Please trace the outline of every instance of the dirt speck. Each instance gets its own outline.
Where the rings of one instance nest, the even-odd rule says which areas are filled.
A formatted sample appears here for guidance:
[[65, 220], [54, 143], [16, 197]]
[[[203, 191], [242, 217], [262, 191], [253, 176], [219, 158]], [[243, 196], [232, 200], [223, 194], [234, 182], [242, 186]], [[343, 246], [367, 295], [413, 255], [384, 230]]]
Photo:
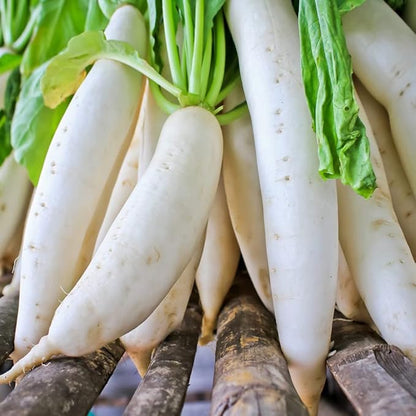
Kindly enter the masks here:
[[390, 223], [386, 220], [381, 218], [375, 220], [371, 222], [372, 227], [377, 229], [381, 227], [389, 224]]

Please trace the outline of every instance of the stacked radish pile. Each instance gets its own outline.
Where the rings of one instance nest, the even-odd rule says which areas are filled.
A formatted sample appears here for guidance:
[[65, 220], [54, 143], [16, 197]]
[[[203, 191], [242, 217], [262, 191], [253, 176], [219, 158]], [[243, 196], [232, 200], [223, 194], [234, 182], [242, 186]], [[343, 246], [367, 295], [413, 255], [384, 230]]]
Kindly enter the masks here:
[[[164, 1], [81, 1], [88, 13], [83, 27], [69, 30], [64, 43], [32, 62], [50, 17], [51, 2], [21, 2], [24, 39], [10, 29], [7, 59], [0, 58], [0, 70], [14, 70], [8, 81], [1, 170], [2, 226], [1, 255], [7, 267], [17, 257], [12, 284], [4, 289], [6, 295], [18, 290], [20, 295], [12, 369], [0, 378], [5, 383], [56, 355], [80, 356], [120, 337], [142, 375], [146, 371], [152, 351], [181, 321], [195, 281], [204, 313], [200, 343], [209, 342], [214, 336], [217, 316], [242, 258], [262, 302], [275, 315], [279, 338], [294, 385], [311, 414], [315, 414], [325, 379], [325, 360], [329, 350], [334, 306], [348, 317], [369, 323], [390, 343], [399, 347], [416, 363], [416, 270], [412, 253], [416, 253], [416, 139], [416, 36], [412, 31], [416, 10], [402, 4], [403, 18], [382, 0], [330, 1], [301, 0], [293, 7], [291, 0]], [[13, 36], [20, 40], [21, 49], [13, 48]], [[61, 6], [62, 16], [77, 13]], [[30, 179], [35, 186], [29, 208]]]

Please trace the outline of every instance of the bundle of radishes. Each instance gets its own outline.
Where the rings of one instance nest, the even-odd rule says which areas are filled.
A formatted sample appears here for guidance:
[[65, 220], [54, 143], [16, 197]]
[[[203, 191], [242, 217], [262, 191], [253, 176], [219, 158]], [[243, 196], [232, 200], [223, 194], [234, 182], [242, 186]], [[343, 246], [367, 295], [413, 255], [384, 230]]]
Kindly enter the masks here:
[[[416, 270], [413, 255], [416, 251], [416, 139], [416, 36], [410, 27], [415, 20], [415, 9], [401, 1], [401, 16], [382, 0], [299, 0], [218, 0], [80, 1], [88, 12], [83, 27], [65, 35], [72, 39], [44, 55], [31, 67], [38, 37], [54, 6], [60, 8], [63, 16], [70, 16], [68, 2], [39, 1], [25, 21], [34, 35], [16, 65], [24, 77], [11, 120], [10, 156], [3, 163], [0, 174], [10, 165], [21, 172], [24, 164], [35, 188], [26, 219], [9, 222], [16, 234], [19, 223], [25, 225], [12, 285], [20, 290], [13, 368], [0, 377], [5, 383], [56, 355], [80, 356], [120, 337], [140, 372], [145, 373], [152, 351], [181, 321], [195, 281], [204, 313], [201, 344], [214, 338], [217, 316], [242, 258], [262, 302], [275, 315], [279, 339], [295, 387], [311, 414], [315, 414], [325, 379], [325, 360], [329, 351], [334, 306], [350, 318], [366, 321], [416, 363]], [[27, 195], [27, 185], [15, 185], [16, 173], [0, 176], [7, 204], [13, 201], [12, 191]], [[26, 197], [20, 196], [20, 204], [13, 210], [18, 217], [25, 209]], [[48, 122], [43, 142], [41, 124]], [[34, 132], [24, 125], [24, 116]]]

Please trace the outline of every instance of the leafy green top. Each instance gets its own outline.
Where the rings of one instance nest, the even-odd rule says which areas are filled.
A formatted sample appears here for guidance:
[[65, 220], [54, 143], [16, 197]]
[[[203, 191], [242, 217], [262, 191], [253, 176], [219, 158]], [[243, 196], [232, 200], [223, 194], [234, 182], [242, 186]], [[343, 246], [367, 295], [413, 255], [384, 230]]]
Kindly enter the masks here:
[[302, 75], [307, 99], [313, 122], [313, 128], [317, 134], [320, 173], [323, 178], [339, 178], [344, 183], [349, 185], [358, 193], [367, 198], [371, 196], [376, 187], [376, 179], [371, 165], [369, 145], [364, 125], [358, 116], [359, 108], [354, 96], [351, 60], [347, 48], [341, 21], [341, 15], [362, 4], [364, 0], [339, 0], [335, 2], [324, 0], [300, 0], [298, 14], [301, 45], [301, 53]]
[[229, 122], [246, 110], [245, 103], [224, 114], [217, 114], [222, 110], [221, 101], [238, 79], [236, 54], [226, 48], [231, 43], [225, 27], [222, 9], [225, 0], [149, 0], [147, 5], [151, 48], [149, 59], [150, 63], [129, 45], [122, 41], [107, 40], [102, 32], [87, 31], [73, 38], [64, 51], [51, 60], [41, 84], [46, 104], [53, 108], [74, 92], [82, 78], [86, 68], [98, 59], [106, 58], [116, 60], [132, 67], [141, 72], [151, 80], [151, 86], [157, 102], [168, 114], [183, 106], [200, 105], [217, 115], [220, 122]]

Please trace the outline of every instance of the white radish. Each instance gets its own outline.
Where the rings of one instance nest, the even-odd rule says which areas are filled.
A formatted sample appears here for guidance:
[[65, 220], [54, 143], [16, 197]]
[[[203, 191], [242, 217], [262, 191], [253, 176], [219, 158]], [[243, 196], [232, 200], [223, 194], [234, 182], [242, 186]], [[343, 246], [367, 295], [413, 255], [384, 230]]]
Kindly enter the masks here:
[[416, 35], [396, 13], [382, 0], [366, 0], [362, 5], [345, 14], [343, 18], [343, 25], [349, 51], [351, 55], [354, 72], [374, 98], [382, 104], [388, 111], [394, 140], [402, 164], [414, 194], [416, 194], [416, 164], [413, 159], [416, 152], [416, 141], [414, 137], [416, 129], [416, 119], [414, 115], [416, 106]]
[[221, 176], [214, 202], [209, 216], [202, 255], [197, 269], [195, 278], [203, 313], [202, 327], [200, 338], [200, 344], [203, 345], [211, 341], [216, 327], [218, 314], [225, 298], [234, 280], [240, 257], [240, 250], [232, 227], [225, 196], [223, 181]]
[[147, 80], [146, 80], [137, 123], [134, 132], [132, 140], [126, 154], [111, 195], [110, 201], [95, 244], [96, 249], [104, 237], [114, 219], [132, 191], [138, 180], [143, 174], [147, 168], [154, 153], [163, 124], [167, 117], [158, 106], [153, 97]]
[[296, 390], [312, 414], [316, 414], [320, 395], [325, 382], [325, 361], [329, 349], [336, 292], [338, 246], [336, 190], [334, 181], [323, 181], [319, 175], [316, 139], [311, 127], [311, 119], [304, 93], [300, 70], [300, 52], [297, 19], [290, 0], [229, 0], [225, 7], [228, 22], [238, 55], [242, 82], [252, 121], [263, 204], [267, 253], [274, 307], [280, 343], [288, 364], [289, 371]]
[[[140, 128], [140, 114], [136, 127], [135, 132], [125, 155], [119, 172], [116, 181], [112, 190], [110, 199], [106, 211], [105, 216], [101, 224], [99, 232], [95, 242], [94, 253], [102, 241], [115, 218], [126, 201], [137, 183], [138, 177], [139, 151], [141, 136], [137, 133]], [[140, 113], [143, 111], [141, 106]]]
[[129, 356], [132, 360], [141, 376], [144, 377], [151, 360], [151, 355], [154, 349], [172, 332], [180, 325], [183, 319], [194, 284], [196, 269], [201, 256], [202, 246], [202, 241], [192, 258], [179, 278], [162, 301], [146, 320], [134, 329], [121, 337], [120, 340]]
[[22, 240], [25, 222], [25, 215], [27, 214], [27, 210], [24, 210], [22, 217], [4, 253], [2, 258], [3, 266], [7, 268], [10, 272], [14, 266], [16, 260], [20, 254]]
[[359, 293], [342, 249], [341, 245], [339, 245], [339, 255], [337, 291], [336, 304], [337, 309], [347, 318], [358, 321], [368, 323], [372, 322], [364, 303]]
[[371, 198], [366, 200], [356, 194], [345, 186], [338, 184], [340, 239], [345, 255], [358, 289], [371, 317], [382, 336], [387, 342], [401, 348], [410, 359], [416, 362], [416, 267], [410, 250], [399, 224], [393, 208], [381, 157], [379, 153], [366, 115], [361, 106], [360, 118], [366, 126], [371, 148], [372, 163], [377, 179], [378, 187]]
[[3, 288], [2, 293], [3, 296], [13, 296], [19, 294], [20, 288], [20, 264], [21, 266], [20, 252], [19, 255], [15, 260], [12, 271], [12, 275], [13, 275], [11, 282]]
[[415, 259], [416, 257], [416, 199], [412, 191], [408, 180], [402, 166], [393, 140], [387, 112], [370, 94], [358, 79], [355, 83], [358, 94], [366, 112], [372, 131], [378, 146], [385, 170], [392, 199], [393, 206], [401, 227], [411, 250]]
[[146, 170], [152, 158], [155, 151], [162, 127], [167, 118], [167, 114], [164, 113], [157, 104], [154, 98], [149, 85], [148, 84], [143, 100], [143, 118], [141, 126], [142, 129], [139, 153], [139, 170], [138, 174], [140, 179]]
[[[141, 93], [142, 78], [139, 73], [120, 63], [107, 60], [101, 60], [96, 62], [72, 99], [56, 131], [49, 148], [27, 219], [22, 251], [20, 300], [15, 338], [15, 349], [12, 355], [13, 359], [22, 358], [48, 331], [49, 325], [56, 308], [75, 283], [90, 260], [95, 241], [122, 159], [130, 141], [136, 121]], [[144, 20], [140, 13], [133, 6], [123, 6], [114, 13], [106, 30], [107, 38], [129, 41], [144, 56], [146, 48], [146, 30]]]
[[9, 382], [25, 371], [57, 354], [77, 356], [93, 351], [130, 331], [146, 319], [162, 300], [179, 277], [189, 262], [203, 234], [218, 185], [221, 168], [223, 146], [221, 129], [215, 117], [202, 107], [187, 107], [173, 113], [167, 120], [162, 130], [156, 151], [148, 168], [113, 223], [86, 270], [73, 289], [56, 310], [47, 335], [7, 373], [0, 377], [1, 382]]
[[[264, 227], [263, 211], [252, 127], [249, 113], [227, 125], [223, 126], [224, 142], [223, 176], [226, 198], [232, 225], [240, 248], [241, 254], [251, 280], [256, 291], [266, 308], [273, 312], [273, 302], [271, 292], [266, 250]], [[238, 87], [233, 90], [224, 101], [224, 110], [229, 110], [245, 99], [242, 89]]]
[[27, 211], [30, 199], [31, 192], [33, 188], [30, 182], [25, 168], [17, 163], [12, 152], [5, 160], [0, 168], [0, 227], [1, 231], [0, 236], [0, 259], [2, 267], [9, 267], [14, 261], [14, 253], [7, 252], [10, 246], [16, 236], [21, 237], [19, 233]]

